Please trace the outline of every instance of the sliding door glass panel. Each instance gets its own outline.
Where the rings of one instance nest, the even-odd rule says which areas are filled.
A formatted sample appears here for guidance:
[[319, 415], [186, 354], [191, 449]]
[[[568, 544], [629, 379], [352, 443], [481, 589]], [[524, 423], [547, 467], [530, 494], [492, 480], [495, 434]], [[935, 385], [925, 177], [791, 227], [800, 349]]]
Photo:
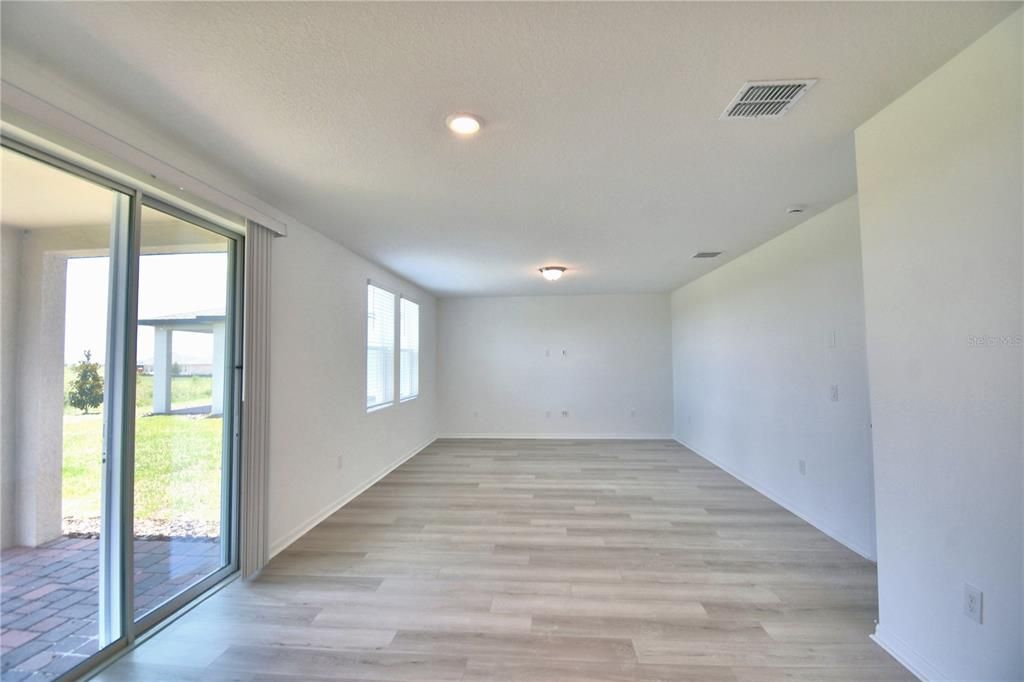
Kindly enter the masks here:
[[230, 437], [226, 437], [224, 415], [231, 412], [230, 370], [232, 333], [229, 311], [234, 292], [231, 284], [233, 241], [219, 234], [146, 205], [141, 215], [138, 309], [136, 413], [134, 444], [134, 613], [136, 620], [227, 565], [228, 507]]
[[0, 152], [3, 180], [0, 207], [0, 413], [0, 464], [2, 539], [0, 558], [0, 671], [3, 679], [49, 679], [68, 671], [123, 635], [120, 617], [121, 567], [115, 545], [120, 514], [116, 486], [111, 484], [105, 437], [113, 409], [108, 376], [114, 376], [110, 346], [111, 244], [127, 237], [130, 197], [4, 147]]

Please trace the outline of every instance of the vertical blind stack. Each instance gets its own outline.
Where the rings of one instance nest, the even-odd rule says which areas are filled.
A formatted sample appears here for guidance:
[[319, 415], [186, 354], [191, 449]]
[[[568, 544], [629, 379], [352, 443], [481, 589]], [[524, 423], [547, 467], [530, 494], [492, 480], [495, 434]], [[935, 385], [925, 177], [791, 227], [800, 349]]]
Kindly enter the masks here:
[[247, 225], [245, 263], [244, 367], [242, 380], [241, 499], [240, 571], [243, 578], [249, 578], [257, 574], [269, 559], [268, 514], [270, 363], [271, 272], [273, 231], [250, 220]]

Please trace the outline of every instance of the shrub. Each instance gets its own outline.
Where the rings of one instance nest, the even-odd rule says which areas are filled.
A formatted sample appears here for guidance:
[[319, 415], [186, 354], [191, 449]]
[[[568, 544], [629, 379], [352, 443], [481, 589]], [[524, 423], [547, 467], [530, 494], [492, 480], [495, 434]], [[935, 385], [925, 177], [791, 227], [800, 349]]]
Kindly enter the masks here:
[[82, 410], [83, 414], [89, 414], [90, 408], [98, 407], [103, 403], [104, 393], [103, 379], [100, 375], [99, 364], [91, 361], [91, 352], [87, 350], [84, 354], [84, 359], [73, 367], [74, 376], [68, 394], [68, 403], [73, 407]]

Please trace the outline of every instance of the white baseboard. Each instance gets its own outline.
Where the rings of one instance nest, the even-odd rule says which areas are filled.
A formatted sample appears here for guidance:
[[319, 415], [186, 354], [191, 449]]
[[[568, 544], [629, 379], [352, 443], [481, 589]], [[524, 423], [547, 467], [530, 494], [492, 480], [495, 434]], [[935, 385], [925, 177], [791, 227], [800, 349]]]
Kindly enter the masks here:
[[500, 433], [455, 433], [439, 435], [437, 439], [525, 439], [548, 440], [673, 440], [672, 434], [592, 434], [586, 433], [582, 434], [540, 433], [526, 434], [518, 433], [514, 434]]
[[943, 682], [951, 679], [940, 672], [938, 668], [922, 656], [900, 638], [884, 630], [882, 624], [880, 623], [876, 625], [875, 633], [868, 636], [922, 682]]
[[827, 525], [820, 522], [811, 515], [800, 509], [785, 497], [777, 493], [741, 474], [712, 457], [699, 451], [678, 438], [673, 437], [674, 441], [685, 447], [756, 491], [762, 494], [819, 530], [869, 561], [876, 562], [876, 556], [872, 552], [847, 538]]
[[350, 502], [407, 461], [431, 445], [438, 438], [434, 437], [401, 457], [396, 461], [386, 467], [350, 492], [332, 502], [283, 537], [271, 545], [269, 555], [271, 559], [328, 517]]

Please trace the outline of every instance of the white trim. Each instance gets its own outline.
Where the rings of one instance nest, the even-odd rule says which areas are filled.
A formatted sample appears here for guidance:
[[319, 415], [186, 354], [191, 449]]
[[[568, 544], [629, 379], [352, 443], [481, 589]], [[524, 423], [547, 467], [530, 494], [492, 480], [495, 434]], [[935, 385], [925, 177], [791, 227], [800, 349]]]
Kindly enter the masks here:
[[397, 291], [397, 287], [393, 287], [380, 283], [380, 281], [372, 278], [367, 278], [366, 281], [367, 285], [380, 289], [392, 295], [398, 300], [402, 295]]
[[618, 434], [558, 433], [507, 434], [501, 433], [456, 433], [439, 435], [437, 439], [523, 439], [546, 440], [674, 440], [672, 434], [638, 434], [624, 433]]
[[936, 666], [922, 656], [904, 641], [890, 632], [884, 630], [880, 622], [876, 627], [874, 634], [869, 635], [870, 638], [910, 672], [923, 682], [941, 682], [954, 679], [943, 675]]
[[332, 502], [280, 539], [274, 542], [271, 546], [269, 554], [271, 559], [328, 517], [343, 507], [410, 459], [424, 450], [438, 439], [433, 437], [426, 442], [401, 457], [352, 491]]
[[876, 556], [866, 548], [851, 540], [827, 525], [815, 519], [812, 515], [801, 510], [787, 498], [740, 474], [729, 467], [689, 445], [677, 437], [672, 437], [673, 440], [724, 471], [754, 490], [768, 498], [864, 558], [872, 562], [877, 562]]

